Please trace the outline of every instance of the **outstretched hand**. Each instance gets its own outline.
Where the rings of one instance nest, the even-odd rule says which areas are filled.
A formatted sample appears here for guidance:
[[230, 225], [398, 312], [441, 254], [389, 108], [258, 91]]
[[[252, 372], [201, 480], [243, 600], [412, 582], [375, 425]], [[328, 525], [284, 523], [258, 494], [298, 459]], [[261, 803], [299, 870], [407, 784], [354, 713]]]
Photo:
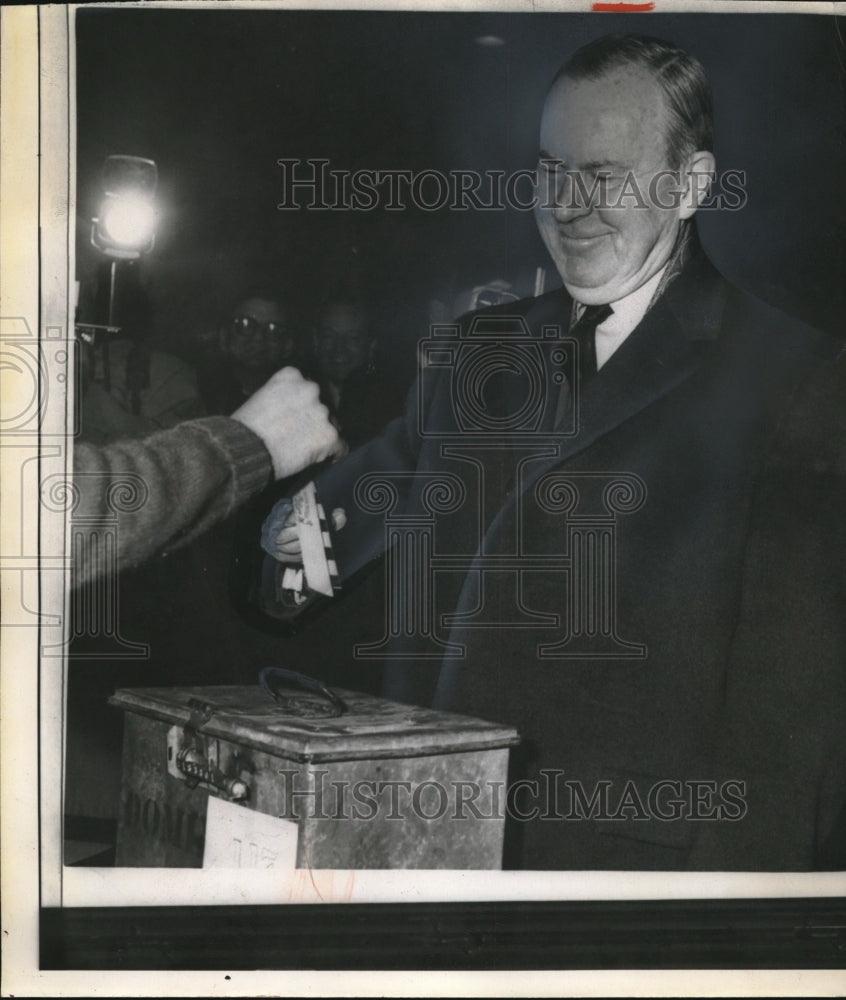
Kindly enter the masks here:
[[277, 372], [240, 407], [231, 416], [252, 430], [263, 441], [271, 457], [275, 479], [287, 478], [316, 463], [343, 456], [348, 449], [331, 422], [328, 410], [319, 400], [319, 390], [316, 384], [305, 379], [296, 368], [286, 367]]

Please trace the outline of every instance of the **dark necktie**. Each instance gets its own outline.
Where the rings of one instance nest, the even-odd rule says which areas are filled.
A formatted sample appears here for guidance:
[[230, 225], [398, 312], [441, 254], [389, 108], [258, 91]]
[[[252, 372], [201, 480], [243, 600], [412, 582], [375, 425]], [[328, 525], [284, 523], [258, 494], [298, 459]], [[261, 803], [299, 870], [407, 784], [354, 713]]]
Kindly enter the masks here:
[[613, 310], [609, 304], [587, 306], [580, 317], [569, 331], [569, 336], [579, 340], [579, 360], [578, 383], [582, 388], [597, 371], [595, 336], [597, 327], [612, 314]]
[[[579, 363], [578, 372], [573, 373], [579, 386], [578, 399], [585, 384], [597, 371], [595, 340], [596, 328], [614, 311], [608, 304], [596, 306], [586, 306], [580, 318], [569, 329], [568, 336], [577, 340], [579, 344]], [[577, 394], [566, 380], [562, 380], [558, 394], [553, 427], [560, 429], [570, 413], [572, 418], [572, 407]]]

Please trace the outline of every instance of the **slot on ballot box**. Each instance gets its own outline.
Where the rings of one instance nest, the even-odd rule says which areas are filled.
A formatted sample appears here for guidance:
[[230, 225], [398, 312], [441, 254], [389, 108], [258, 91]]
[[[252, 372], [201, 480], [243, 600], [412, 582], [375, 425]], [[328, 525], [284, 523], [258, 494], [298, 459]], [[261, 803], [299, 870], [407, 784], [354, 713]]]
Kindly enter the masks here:
[[[336, 869], [496, 869], [501, 868], [509, 747], [519, 742], [517, 731], [490, 722], [398, 703], [356, 692], [323, 689], [332, 701], [314, 692], [282, 689], [271, 698], [263, 686], [234, 686], [119, 689], [109, 703], [124, 712], [124, 738], [116, 865], [131, 867], [204, 867], [221, 864], [221, 854], [230, 857], [229, 866], [277, 867], [280, 857], [295, 859], [294, 867]], [[240, 850], [249, 837], [228, 834], [236, 850], [221, 849], [221, 823], [238, 826], [239, 817], [264, 829], [252, 839], [251, 851]], [[268, 842], [286, 844], [283, 852], [267, 847]]]

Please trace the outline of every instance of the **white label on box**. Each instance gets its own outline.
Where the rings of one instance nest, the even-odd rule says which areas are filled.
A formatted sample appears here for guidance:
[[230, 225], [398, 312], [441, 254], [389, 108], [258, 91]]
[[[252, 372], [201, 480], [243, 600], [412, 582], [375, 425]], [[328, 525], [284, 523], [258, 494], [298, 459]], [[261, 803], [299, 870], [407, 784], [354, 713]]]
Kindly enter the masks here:
[[208, 798], [203, 868], [285, 869], [290, 870], [296, 867], [298, 823], [261, 813], [213, 796]]

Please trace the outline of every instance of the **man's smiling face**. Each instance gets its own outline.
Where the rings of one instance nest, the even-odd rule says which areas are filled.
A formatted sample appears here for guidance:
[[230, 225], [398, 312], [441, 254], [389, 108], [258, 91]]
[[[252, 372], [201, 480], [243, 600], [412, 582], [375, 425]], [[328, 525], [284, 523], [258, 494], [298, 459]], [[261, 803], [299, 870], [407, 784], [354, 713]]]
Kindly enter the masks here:
[[[596, 79], [558, 79], [548, 95], [542, 116], [536, 218], [540, 233], [570, 295], [586, 304], [602, 304], [620, 299], [645, 283], [669, 259], [681, 221], [679, 207], [662, 207], [650, 198], [650, 182], [659, 172], [672, 170], [667, 155], [667, 112], [664, 93], [649, 73], [637, 67], [620, 67]], [[584, 195], [601, 176], [606, 176], [606, 207], [588, 202]], [[673, 201], [665, 196], [665, 177], [657, 200], [666, 206]], [[617, 198], [623, 189], [631, 191], [635, 182], [640, 195]], [[574, 174], [579, 174], [583, 185], [574, 184]]]

